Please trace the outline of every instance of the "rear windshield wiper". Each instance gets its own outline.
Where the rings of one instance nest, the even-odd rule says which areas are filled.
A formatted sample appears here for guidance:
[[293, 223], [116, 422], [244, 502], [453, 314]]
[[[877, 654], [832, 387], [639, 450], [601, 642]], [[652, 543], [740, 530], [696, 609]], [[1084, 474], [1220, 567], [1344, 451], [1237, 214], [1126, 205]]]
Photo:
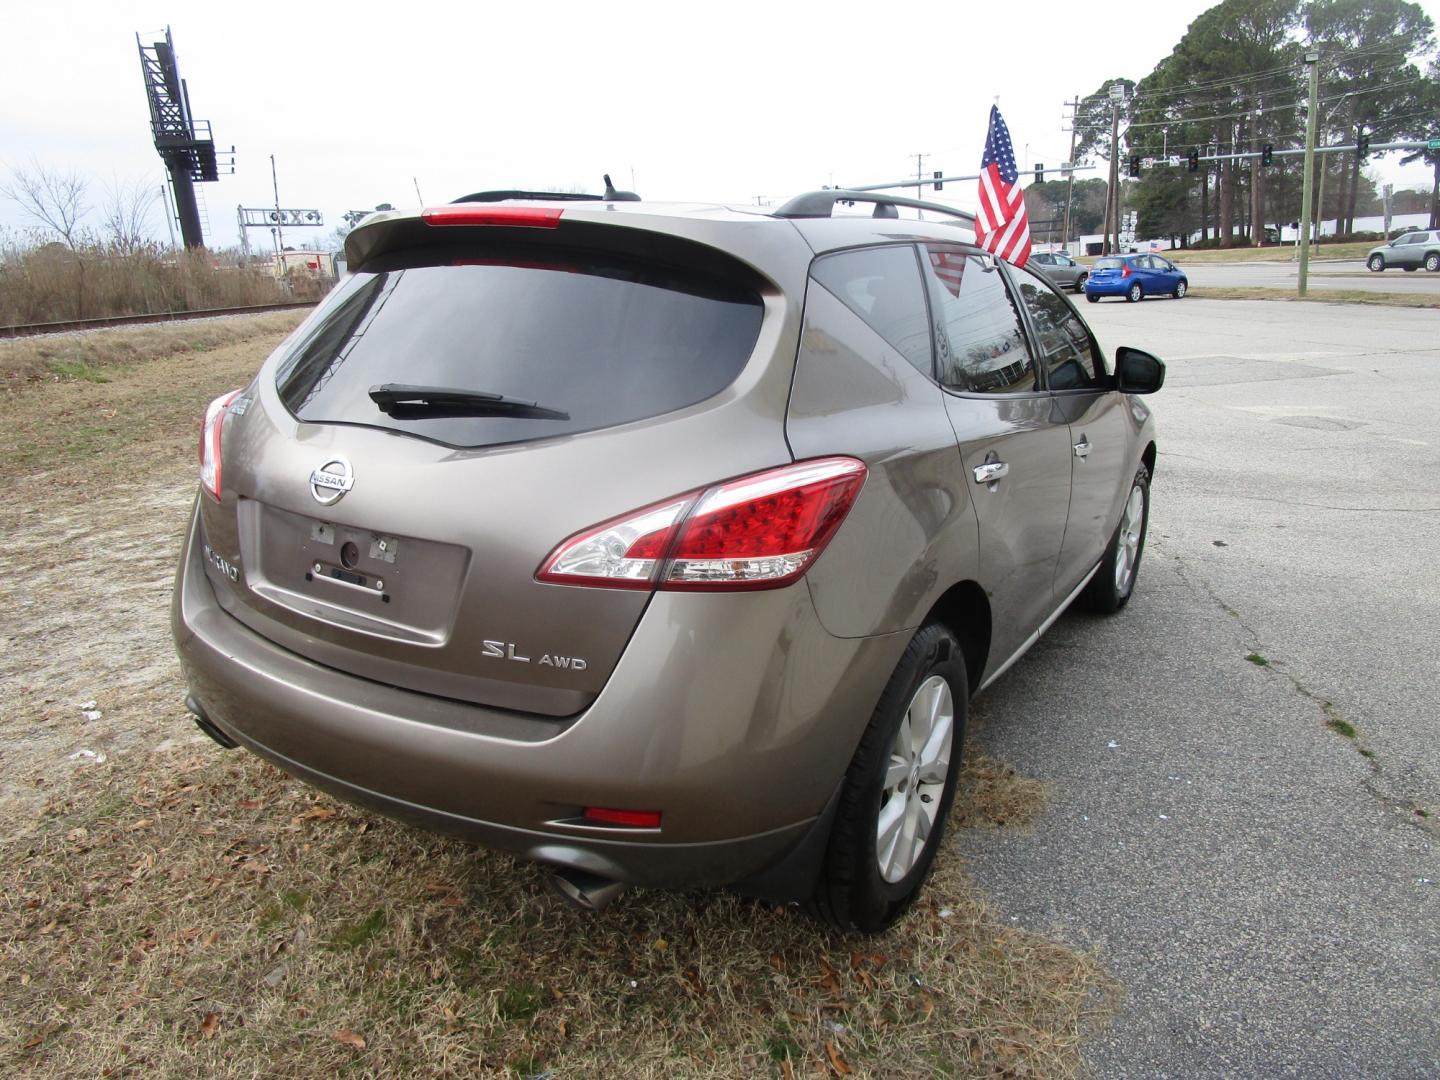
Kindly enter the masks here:
[[370, 387], [368, 395], [384, 413], [396, 419], [445, 418], [497, 416], [531, 419], [570, 420], [569, 413], [543, 407], [535, 402], [520, 400], [489, 392], [454, 388], [400, 384], [383, 384]]

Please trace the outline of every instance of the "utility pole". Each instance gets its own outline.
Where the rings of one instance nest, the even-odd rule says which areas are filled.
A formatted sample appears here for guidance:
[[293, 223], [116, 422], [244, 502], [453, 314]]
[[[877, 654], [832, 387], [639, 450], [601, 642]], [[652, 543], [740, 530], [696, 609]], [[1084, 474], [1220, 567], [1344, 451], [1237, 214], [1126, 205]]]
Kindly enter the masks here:
[[917, 168], [916, 177], [917, 182], [916, 189], [916, 198], [920, 197], [923, 185], [923, 158], [928, 155], [920, 153], [916, 153]]
[[278, 181], [273, 153], [270, 157], [272, 168], [272, 184], [275, 200], [276, 226], [272, 231], [277, 257], [277, 266], [281, 262], [283, 247], [283, 233], [279, 225], [281, 219], [280, 208], [280, 203], [278, 195]]
[[1307, 111], [1306, 138], [1302, 182], [1302, 202], [1300, 218], [1302, 225], [1300, 244], [1297, 293], [1300, 298], [1306, 296], [1309, 258], [1312, 185], [1312, 174], [1318, 116], [1318, 50], [1305, 53], [1304, 61], [1309, 71], [1309, 101]]
[[1072, 107], [1071, 126], [1072, 141], [1068, 160], [1069, 164], [1062, 234], [1062, 242], [1067, 250], [1070, 237], [1072, 202], [1073, 197], [1075, 154], [1078, 136], [1078, 112], [1080, 105], [1080, 96], [1077, 92], [1075, 100], [1064, 104]]
[[[1118, 121], [1120, 104], [1125, 101], [1125, 86], [1117, 81], [1111, 85], [1109, 93], [1112, 105], [1112, 123], [1109, 186], [1107, 201], [1107, 230], [1103, 250], [1105, 254], [1112, 254], [1118, 251], [1119, 221], [1120, 203], [1118, 189], [1119, 174], [1118, 161]], [[1114, 239], [1113, 247], [1111, 241], [1112, 228]]]

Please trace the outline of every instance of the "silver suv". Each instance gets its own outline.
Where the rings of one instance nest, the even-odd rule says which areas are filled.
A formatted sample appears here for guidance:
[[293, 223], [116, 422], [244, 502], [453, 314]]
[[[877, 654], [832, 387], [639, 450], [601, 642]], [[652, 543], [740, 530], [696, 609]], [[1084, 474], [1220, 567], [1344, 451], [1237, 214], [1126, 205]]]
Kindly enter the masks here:
[[[1077, 310], [1041, 276], [1000, 263], [970, 243], [969, 218], [900, 219], [912, 200], [827, 190], [799, 197], [778, 210], [478, 197], [421, 212], [374, 214], [347, 239], [350, 274], [269, 359], [249, 386], [213, 401], [202, 424], [200, 486], [175, 588], [173, 627], [197, 722], [222, 745], [241, 744], [315, 786], [387, 814], [548, 863], [569, 899], [596, 909], [626, 885], [727, 887], [775, 901], [801, 901], [840, 927], [879, 931], [903, 913], [928, 872], [956, 786], [969, 698], [999, 677], [1074, 599], [1109, 613], [1130, 598], [1143, 548], [1156, 446], [1144, 395], [1161, 387], [1164, 365], [1148, 354], [1121, 348], [1114, 374]], [[874, 216], [831, 216], [836, 204], [874, 206]]]
[[1422, 230], [1409, 232], [1371, 250], [1367, 257], [1366, 264], [1371, 271], [1379, 272], [1392, 267], [1413, 271], [1422, 267], [1431, 272], [1440, 272], [1440, 230]]
[[1088, 268], [1065, 253], [1048, 253], [1040, 252], [1032, 255], [1027, 264], [1058, 286], [1071, 288], [1078, 293], [1084, 292], [1084, 285], [1088, 275]]

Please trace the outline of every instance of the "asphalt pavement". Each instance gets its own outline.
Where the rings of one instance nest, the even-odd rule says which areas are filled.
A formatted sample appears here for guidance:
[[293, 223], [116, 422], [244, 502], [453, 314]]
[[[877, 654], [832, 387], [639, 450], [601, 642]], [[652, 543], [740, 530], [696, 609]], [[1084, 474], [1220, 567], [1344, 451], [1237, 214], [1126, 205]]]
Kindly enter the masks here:
[[1132, 604], [1115, 618], [1068, 614], [979, 702], [970, 744], [1050, 783], [1046, 812], [1030, 832], [969, 833], [957, 840], [970, 872], [1015, 923], [1093, 947], [1126, 989], [1119, 1016], [1087, 1048], [1100, 1077], [1440, 1077], [1440, 517], [1440, 311], [1183, 299], [1081, 306], [1107, 344], [1146, 347], [1168, 361], [1167, 387], [1154, 397], [1159, 447], [1148, 544]]
[[[1368, 291], [1428, 294], [1440, 297], [1440, 273], [1430, 273], [1421, 269], [1412, 272], [1394, 268], [1377, 273], [1369, 271], [1362, 260], [1329, 260], [1312, 258], [1307, 279], [1310, 290], [1357, 289]], [[1295, 289], [1298, 278], [1298, 265], [1296, 261], [1218, 264], [1187, 262], [1183, 252], [1163, 252], [1185, 271], [1191, 287], [1261, 287]]]

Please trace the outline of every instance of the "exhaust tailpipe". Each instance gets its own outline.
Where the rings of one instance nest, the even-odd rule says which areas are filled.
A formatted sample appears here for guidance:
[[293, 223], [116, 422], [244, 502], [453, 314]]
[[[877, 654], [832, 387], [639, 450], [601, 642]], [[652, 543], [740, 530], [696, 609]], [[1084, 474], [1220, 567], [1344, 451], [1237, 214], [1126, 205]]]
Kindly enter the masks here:
[[239, 744], [210, 721], [203, 709], [193, 695], [187, 694], [184, 700], [185, 706], [200, 729], [215, 742], [224, 749], [235, 749]]
[[606, 878], [573, 868], [556, 868], [549, 873], [548, 880], [551, 888], [566, 902], [579, 910], [591, 913], [600, 912], [628, 889], [625, 883]]

